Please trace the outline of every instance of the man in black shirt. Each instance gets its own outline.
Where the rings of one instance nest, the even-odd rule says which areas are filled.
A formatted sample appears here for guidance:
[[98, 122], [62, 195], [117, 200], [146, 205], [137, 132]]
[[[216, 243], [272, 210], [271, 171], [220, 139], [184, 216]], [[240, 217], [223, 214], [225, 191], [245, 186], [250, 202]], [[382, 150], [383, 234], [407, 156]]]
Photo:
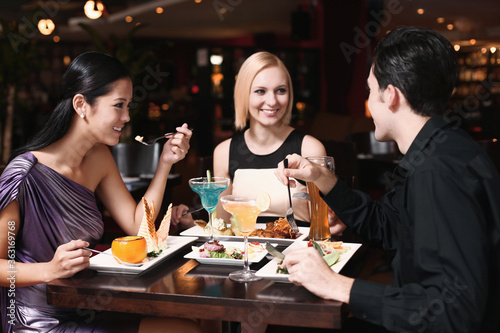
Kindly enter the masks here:
[[456, 79], [456, 62], [453, 47], [443, 36], [431, 30], [409, 27], [400, 27], [389, 33], [375, 50], [368, 82], [370, 90], [368, 105], [376, 126], [375, 136], [378, 141], [395, 140], [404, 157], [392, 176], [392, 189], [378, 202], [373, 202], [367, 194], [350, 189], [327, 170], [311, 163], [297, 155], [290, 156], [288, 170], [280, 163], [277, 172], [278, 177], [285, 185], [290, 177], [314, 182], [320, 190], [325, 200], [345, 224], [367, 240], [397, 253], [393, 261], [394, 279], [390, 286], [349, 278], [333, 272], [314, 249], [310, 248], [293, 252], [286, 256], [284, 263], [290, 274], [290, 281], [303, 286], [320, 297], [342, 301], [349, 304], [353, 316], [395, 332], [500, 332], [500, 177], [488, 156], [459, 126], [456, 118], [444, 112]]

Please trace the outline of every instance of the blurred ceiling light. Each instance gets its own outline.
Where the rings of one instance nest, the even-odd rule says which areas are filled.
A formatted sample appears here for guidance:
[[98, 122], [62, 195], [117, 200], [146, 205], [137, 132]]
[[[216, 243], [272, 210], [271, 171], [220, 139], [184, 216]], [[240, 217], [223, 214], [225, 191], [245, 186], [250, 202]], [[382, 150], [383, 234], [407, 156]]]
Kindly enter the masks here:
[[476, 44], [476, 40], [474, 39], [470, 39], [470, 41], [469, 41], [471, 45], [475, 45]]
[[418, 15], [419, 14], [420, 15], [424, 14], [424, 9], [420, 8], [417, 10]]
[[445, 19], [444, 17], [438, 17], [437, 20], [438, 23], [444, 23]]
[[490, 49], [491, 53], [495, 53], [497, 49], [496, 47], [491, 47]]
[[161, 7], [157, 7], [156, 9], [156, 13], [159, 14], [163, 13], [164, 11], [165, 10]]
[[460, 49], [460, 45], [456, 44], [454, 46], [455, 51], [459, 51]]
[[63, 64], [64, 62], [65, 66], [69, 66], [70, 62], [71, 64], [71, 60], [70, 56], [64, 56], [63, 59]]
[[101, 1], [96, 0], [96, 1], [89, 0], [85, 3], [84, 7], [84, 11], [86, 16], [90, 19], [96, 19], [102, 16], [104, 10], [104, 6]]
[[297, 102], [296, 105], [296, 107], [299, 112], [303, 112], [304, 111], [306, 107], [306, 103], [302, 102]]
[[54, 31], [55, 27], [55, 26], [54, 22], [50, 19], [41, 19], [38, 23], [38, 28], [41, 34], [42, 33], [44, 35], [49, 35]]
[[210, 57], [210, 61], [212, 65], [221, 65], [223, 61], [223, 56], [221, 55], [211, 55]]
[[483, 47], [481, 50], [481, 53], [485, 54], [487, 52], [487, 48]]
[[60, 37], [58, 36], [54, 36], [53, 39], [54, 42], [57, 43], [60, 41]]
[[133, 21], [133, 17], [131, 16], [126, 16], [125, 19], [126, 22], [129, 23]]
[[453, 24], [448, 24], [447, 27], [448, 30], [453, 30], [454, 26]]
[[201, 0], [195, 0], [195, 3], [201, 3], [203, 1]]

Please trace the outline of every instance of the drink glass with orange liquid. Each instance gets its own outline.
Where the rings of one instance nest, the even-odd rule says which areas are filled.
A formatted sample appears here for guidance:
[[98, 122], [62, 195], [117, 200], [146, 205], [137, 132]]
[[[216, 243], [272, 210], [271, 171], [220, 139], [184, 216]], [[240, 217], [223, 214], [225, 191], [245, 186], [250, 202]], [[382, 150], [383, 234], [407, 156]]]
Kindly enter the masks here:
[[232, 280], [242, 282], [247, 282], [256, 281], [263, 278], [256, 276], [254, 270], [250, 270], [248, 262], [248, 235], [255, 229], [257, 217], [262, 211], [257, 206], [257, 200], [233, 195], [227, 195], [220, 198], [221, 202], [224, 209], [234, 217], [233, 221], [238, 229], [244, 235], [244, 266], [242, 270], [237, 271], [230, 273], [229, 278]]
[[[315, 241], [320, 241], [328, 239], [331, 237], [328, 218], [328, 206], [321, 197], [319, 193], [319, 190], [315, 184], [311, 182], [307, 182], [307, 186], [310, 197], [311, 211], [311, 218], [309, 238]], [[334, 158], [330, 156], [317, 156], [313, 157], [306, 157], [311, 162], [326, 167], [333, 172], [335, 172]]]

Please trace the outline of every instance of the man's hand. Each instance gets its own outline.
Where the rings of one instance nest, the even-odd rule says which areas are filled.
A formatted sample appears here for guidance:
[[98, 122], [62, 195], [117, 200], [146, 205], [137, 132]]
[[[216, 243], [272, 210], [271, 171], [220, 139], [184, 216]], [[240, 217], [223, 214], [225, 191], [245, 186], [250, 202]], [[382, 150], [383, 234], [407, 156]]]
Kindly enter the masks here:
[[326, 299], [337, 300], [345, 303], [349, 303], [350, 292], [354, 279], [348, 278], [336, 273], [329, 267], [316, 249], [312, 247], [309, 247], [293, 251], [287, 254], [283, 263], [290, 275], [289, 280], [294, 284], [303, 286], [311, 292], [322, 298]]
[[338, 235], [342, 233], [346, 228], [346, 226], [338, 217], [332, 209], [328, 207], [328, 217], [330, 232], [333, 235]]
[[[283, 161], [279, 163], [275, 173], [279, 180], [285, 185], [287, 185], [290, 177], [302, 180], [308, 182], [313, 182], [323, 194], [327, 194], [335, 185], [337, 181], [337, 177], [332, 172], [326, 168], [310, 162], [306, 159], [297, 154], [287, 155], [288, 163], [288, 168], [285, 169]], [[290, 180], [290, 186], [295, 187], [296, 185], [294, 180]]]

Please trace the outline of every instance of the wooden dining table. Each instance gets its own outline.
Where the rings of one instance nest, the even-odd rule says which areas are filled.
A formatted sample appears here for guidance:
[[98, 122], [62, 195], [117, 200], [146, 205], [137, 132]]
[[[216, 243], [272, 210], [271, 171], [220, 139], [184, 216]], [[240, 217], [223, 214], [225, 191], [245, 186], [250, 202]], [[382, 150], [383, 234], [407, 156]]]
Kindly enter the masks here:
[[[47, 299], [49, 304], [74, 308], [82, 315], [82, 320], [90, 319], [98, 311], [108, 311], [139, 314], [151, 316], [165, 316], [223, 321], [228, 332], [235, 327], [242, 332], [253, 332], [258, 328], [264, 328], [268, 325], [284, 325], [288, 326], [339, 329], [348, 311], [347, 306], [337, 301], [324, 300], [314, 295], [302, 287], [293, 284], [265, 279], [259, 281], [247, 283], [234, 282], [228, 278], [229, 273], [240, 268], [232, 266], [199, 264], [196, 260], [183, 258], [185, 254], [191, 251], [191, 246], [186, 246], [160, 264], [139, 275], [113, 274], [99, 273], [90, 269], [82, 271], [70, 278], [55, 280], [47, 284]], [[342, 269], [341, 274], [354, 277], [360, 272], [364, 259], [363, 245]], [[269, 260], [265, 258], [261, 262], [252, 265], [251, 269], [259, 269]]]

